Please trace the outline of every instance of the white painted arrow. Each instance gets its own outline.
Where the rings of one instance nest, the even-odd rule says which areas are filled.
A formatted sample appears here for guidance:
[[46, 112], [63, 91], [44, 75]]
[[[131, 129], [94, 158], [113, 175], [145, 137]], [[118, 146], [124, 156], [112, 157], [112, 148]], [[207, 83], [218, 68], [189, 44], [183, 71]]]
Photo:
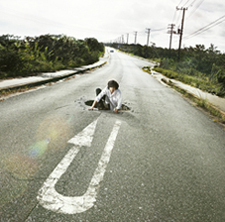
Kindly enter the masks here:
[[120, 121], [116, 121], [110, 136], [106, 145], [103, 152], [97, 167], [87, 190], [83, 196], [68, 197], [60, 194], [55, 190], [55, 186], [59, 179], [64, 174], [76, 155], [79, 151], [80, 147], [85, 146], [91, 146], [92, 141], [96, 126], [97, 120], [89, 125], [82, 131], [77, 135], [67, 142], [75, 144], [75, 146], [71, 148], [65, 156], [46, 180], [41, 188], [38, 193], [37, 199], [42, 206], [47, 209], [59, 213], [70, 214], [74, 214], [83, 212], [91, 208], [94, 204], [96, 200], [97, 195], [97, 191], [100, 183], [103, 179], [104, 174], [108, 163], [110, 159], [111, 154], [121, 123]]

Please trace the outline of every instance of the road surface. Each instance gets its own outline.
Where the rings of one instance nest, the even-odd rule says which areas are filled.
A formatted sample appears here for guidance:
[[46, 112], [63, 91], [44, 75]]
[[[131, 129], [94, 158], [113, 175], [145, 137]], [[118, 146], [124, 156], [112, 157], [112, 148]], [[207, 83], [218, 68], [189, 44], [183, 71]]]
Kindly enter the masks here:
[[[150, 66], [154, 64], [115, 51], [111, 56], [108, 64], [103, 67], [68, 80], [16, 96], [10, 98], [0, 103], [0, 170], [0, 221], [53, 222], [75, 222], [79, 221], [102, 222], [125, 222], [198, 221], [225, 221], [225, 134], [224, 129], [195, 107], [190, 104], [172, 89], [160, 83], [150, 75], [140, 70], [144, 66]], [[131, 110], [115, 114], [110, 111], [88, 111], [85, 102], [94, 99], [95, 89], [99, 87], [103, 88], [110, 79], [115, 79], [119, 82], [123, 97], [123, 101]]]

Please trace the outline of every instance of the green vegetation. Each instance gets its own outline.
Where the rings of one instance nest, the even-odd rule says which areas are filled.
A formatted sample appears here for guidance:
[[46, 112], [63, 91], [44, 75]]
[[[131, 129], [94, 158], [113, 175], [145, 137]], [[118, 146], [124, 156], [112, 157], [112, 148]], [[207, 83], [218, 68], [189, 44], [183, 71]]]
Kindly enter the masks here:
[[169, 78], [174, 79], [175, 79], [184, 83], [208, 92], [214, 94], [221, 95], [223, 91], [221, 93], [221, 85], [218, 83], [213, 82], [215, 81], [210, 81], [209, 78], [203, 75], [201, 77], [201, 73], [200, 72], [200, 76], [193, 76], [185, 74], [183, 74], [170, 70], [157, 67], [156, 66], [153, 70], [161, 73]]
[[178, 51], [173, 49], [172, 50], [156, 47], [153, 45], [150, 47], [138, 45], [128, 45], [126, 44], [122, 45], [114, 44], [110, 44], [111, 47], [119, 48], [121, 51], [146, 58], [151, 59], [159, 63], [159, 67], [155, 67], [155, 70], [162, 73], [170, 78], [173, 78], [186, 83], [203, 90], [220, 96], [225, 96], [225, 55], [218, 51], [214, 45], [211, 45], [207, 50], [204, 45], [196, 45], [195, 49], [194, 47], [185, 48], [181, 50], [181, 57], [179, 62], [177, 58]]
[[225, 116], [224, 112], [223, 112], [211, 104], [205, 99], [199, 98], [191, 94], [186, 91], [185, 90], [173, 85], [170, 84], [172, 83], [169, 83], [174, 89], [181, 93], [186, 97], [190, 99], [197, 104], [197, 106], [201, 107], [203, 109], [213, 116], [215, 117], [214, 121], [219, 122], [223, 124], [225, 124]]
[[[180, 93], [184, 95], [183, 96], [189, 99], [195, 103], [196, 105], [196, 106], [200, 107], [206, 111], [211, 115], [214, 117], [214, 121], [224, 124], [225, 124], [225, 113], [207, 101], [207, 99], [203, 99], [198, 97], [193, 94], [190, 93], [184, 89], [179, 87], [175, 85], [174, 84], [171, 80], [167, 81], [164, 77], [162, 80], [162, 81], [167, 84]], [[146, 72], [150, 72], [146, 68], [142, 69]]]
[[99, 57], [104, 54], [104, 45], [93, 38], [88, 38], [84, 40], [76, 40], [75, 38], [62, 35], [44, 35], [37, 37], [27, 37], [21, 40], [20, 38], [12, 35], [4, 35], [0, 37], [0, 79], [12, 77], [25, 76], [32, 75], [36, 75], [41, 72], [53, 71], [65, 69], [69, 68], [73, 68], [93, 63], [99, 60]]

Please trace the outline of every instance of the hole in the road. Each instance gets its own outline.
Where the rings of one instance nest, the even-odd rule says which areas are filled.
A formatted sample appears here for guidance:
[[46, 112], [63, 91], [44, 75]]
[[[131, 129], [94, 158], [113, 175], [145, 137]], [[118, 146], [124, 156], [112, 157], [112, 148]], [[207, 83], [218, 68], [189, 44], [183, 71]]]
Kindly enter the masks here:
[[[129, 111], [130, 109], [127, 105], [123, 104], [122, 103], [122, 107], [121, 110], [125, 111]], [[94, 101], [95, 100], [89, 100], [84, 103], [88, 106], [92, 106], [92, 105]], [[96, 106], [96, 108], [97, 108], [97, 107]]]

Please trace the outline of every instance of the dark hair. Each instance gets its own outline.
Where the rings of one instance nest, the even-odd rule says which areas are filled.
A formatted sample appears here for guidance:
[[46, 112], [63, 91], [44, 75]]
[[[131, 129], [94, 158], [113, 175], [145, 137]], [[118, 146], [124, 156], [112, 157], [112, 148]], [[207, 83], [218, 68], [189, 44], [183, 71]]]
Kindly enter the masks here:
[[108, 89], [111, 87], [115, 87], [113, 88], [117, 89], [119, 88], [119, 84], [114, 80], [110, 80], [108, 83]]

